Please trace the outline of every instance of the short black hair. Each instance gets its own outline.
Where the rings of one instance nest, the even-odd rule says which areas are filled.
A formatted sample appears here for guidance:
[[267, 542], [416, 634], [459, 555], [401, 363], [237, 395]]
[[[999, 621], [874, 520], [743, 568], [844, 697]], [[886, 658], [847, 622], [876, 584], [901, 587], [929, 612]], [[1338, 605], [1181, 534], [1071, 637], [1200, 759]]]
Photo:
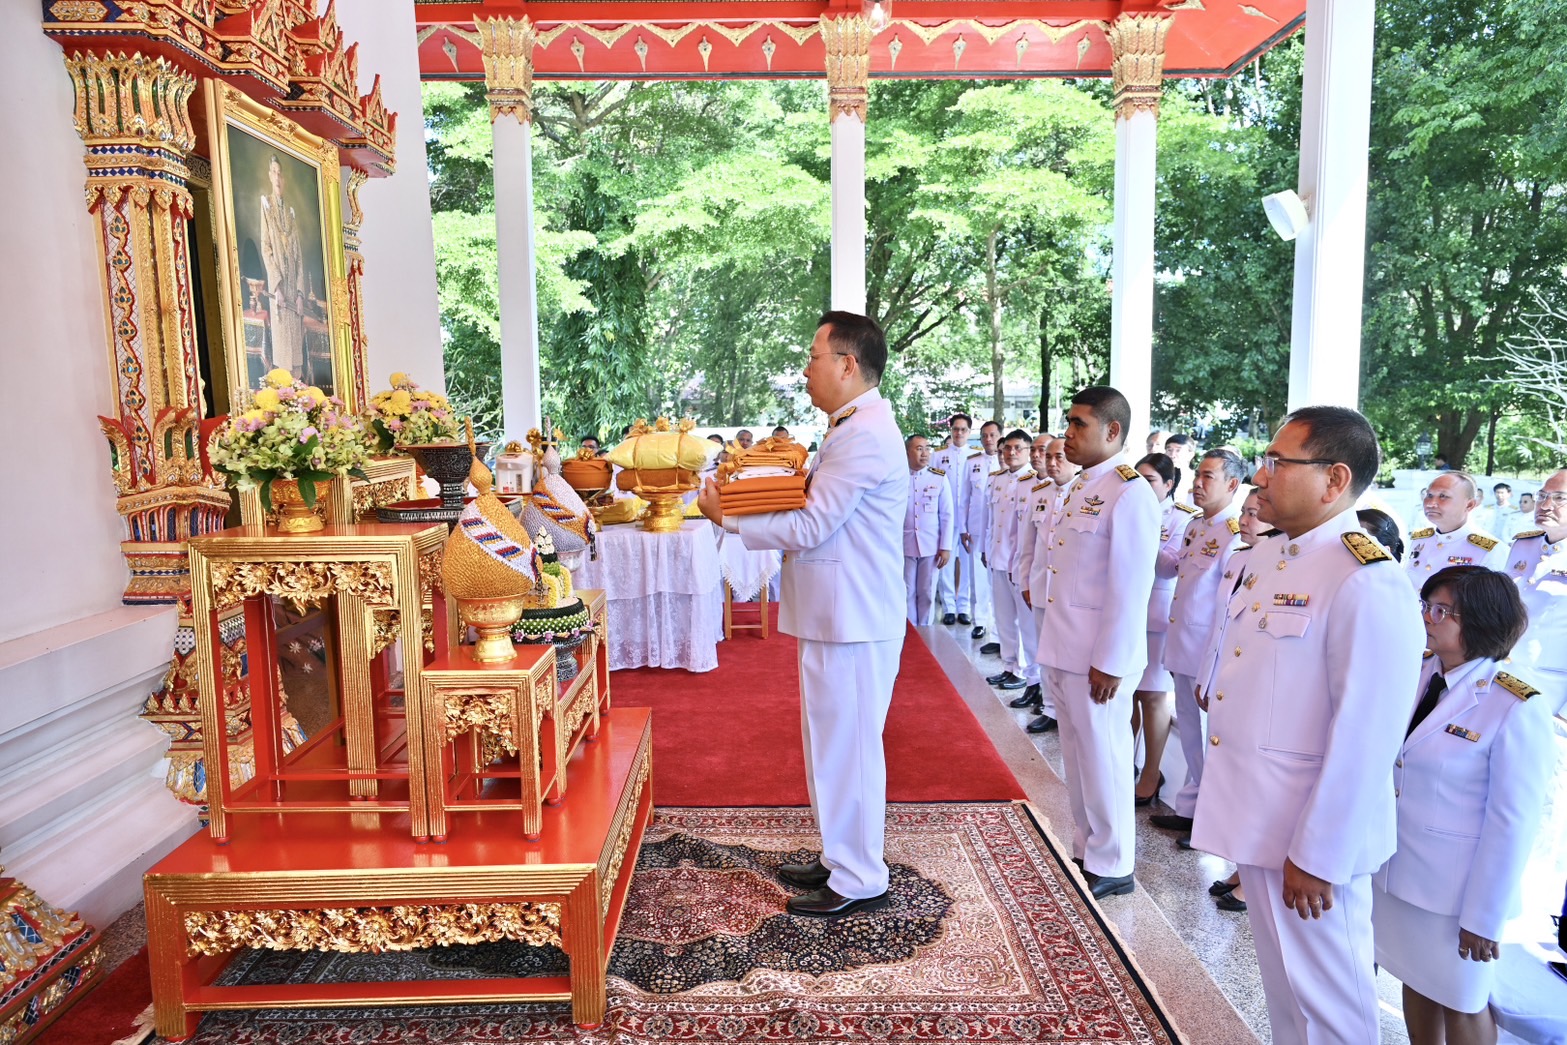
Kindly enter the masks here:
[[1161, 453], [1150, 453], [1135, 463], [1139, 466], [1148, 465], [1167, 483], [1173, 486], [1179, 484], [1181, 474], [1180, 470], [1168, 455]]
[[1002, 440], [1002, 442], [1008, 442], [1016, 440], [1020, 440], [1027, 444], [1032, 444], [1032, 438], [1027, 431], [1020, 428], [1008, 432]]
[[782, 433], [788, 434], [788, 427], [781, 425], [773, 427], [772, 434], [775, 435]]
[[917, 439], [926, 439], [928, 442], [930, 438], [922, 433], [909, 433], [904, 440], [904, 444], [906, 449], [910, 448], [913, 441]]
[[736, 433], [736, 439], [740, 434], [755, 435], [748, 429], [739, 429]]
[[1237, 453], [1232, 450], [1221, 448], [1215, 448], [1204, 453], [1199, 462], [1199, 469], [1201, 461], [1218, 460], [1223, 463], [1223, 471], [1225, 478], [1243, 481], [1247, 478], [1247, 466]]
[[1505, 490], [1511, 493], [1512, 489], [1509, 484], [1502, 482], [1503, 483], [1498, 483], [1493, 486], [1493, 493]]
[[721, 435], [715, 433], [708, 436], [708, 440], [717, 442], [721, 445], [724, 445], [725, 441]]
[[1071, 404], [1088, 406], [1096, 419], [1102, 424], [1119, 423], [1122, 443], [1124, 445], [1131, 422], [1131, 410], [1129, 402], [1121, 392], [1111, 386], [1090, 386], [1081, 390], [1072, 397]]
[[591, 441], [596, 445], [600, 445], [600, 439], [595, 435], [589, 434], [581, 437], [580, 443], [585, 444]]
[[854, 356], [870, 384], [879, 384], [887, 359], [887, 344], [883, 331], [874, 320], [864, 315], [840, 310], [829, 310], [820, 317], [817, 327], [830, 326], [828, 339], [835, 352]]
[[1507, 657], [1527, 628], [1528, 616], [1515, 583], [1506, 575], [1479, 565], [1456, 565], [1444, 568], [1426, 579], [1420, 591], [1421, 600], [1429, 600], [1438, 590], [1447, 589], [1453, 601], [1453, 610], [1459, 621], [1466, 657], [1501, 660]]
[[1165, 446], [1168, 447], [1173, 444], [1183, 446], [1193, 443], [1192, 438], [1188, 435], [1176, 433], [1169, 436], [1165, 441]]
[[1304, 407], [1283, 417], [1280, 429], [1294, 422], [1302, 425], [1308, 430], [1302, 445], [1309, 456], [1344, 464], [1349, 468], [1352, 478], [1350, 492], [1357, 497], [1374, 483], [1381, 461], [1380, 445], [1374, 430], [1364, 415], [1349, 407], [1320, 405]]
[[984, 422], [980, 427], [980, 432], [983, 433], [984, 429], [988, 427], [994, 426], [999, 434], [1002, 432], [1002, 425], [997, 421], [993, 419]]
[[972, 427], [973, 423], [972, 417], [966, 413], [962, 412], [955, 412], [948, 419], [949, 426], [957, 420], [962, 419]]
[[1387, 513], [1374, 508], [1357, 509], [1357, 517], [1363, 529], [1391, 553], [1396, 560], [1401, 562], [1404, 551], [1404, 545], [1396, 523]]

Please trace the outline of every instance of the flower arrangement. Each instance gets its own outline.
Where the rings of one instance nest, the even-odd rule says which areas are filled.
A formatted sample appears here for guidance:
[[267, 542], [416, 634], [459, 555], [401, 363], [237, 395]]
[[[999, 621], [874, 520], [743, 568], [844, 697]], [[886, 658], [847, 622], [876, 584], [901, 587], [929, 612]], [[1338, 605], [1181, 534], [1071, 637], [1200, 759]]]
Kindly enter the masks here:
[[316, 485], [346, 475], [368, 478], [360, 467], [368, 457], [360, 420], [345, 409], [342, 401], [296, 379], [289, 371], [277, 368], [266, 375], [263, 386], [252, 394], [249, 409], [228, 419], [209, 447], [212, 464], [232, 476], [239, 491], [259, 489], [264, 508], [272, 511], [272, 484], [278, 480], [297, 480], [302, 500], [312, 508], [316, 502]]
[[367, 431], [372, 441], [372, 450], [377, 453], [387, 453], [397, 447], [456, 440], [461, 436], [460, 426], [446, 396], [422, 388], [403, 371], [390, 375], [390, 388], [372, 396], [366, 413]]

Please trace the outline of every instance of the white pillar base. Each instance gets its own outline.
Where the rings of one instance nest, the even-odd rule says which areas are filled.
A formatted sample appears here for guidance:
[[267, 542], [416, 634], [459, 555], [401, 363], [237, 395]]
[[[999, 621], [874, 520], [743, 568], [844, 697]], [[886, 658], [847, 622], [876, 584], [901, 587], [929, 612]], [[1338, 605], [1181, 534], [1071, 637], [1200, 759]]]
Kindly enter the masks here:
[[831, 121], [831, 301], [833, 309], [862, 314], [866, 312], [865, 207], [865, 124], [853, 115], [840, 114]]
[[1154, 248], [1157, 136], [1157, 114], [1141, 109], [1127, 118], [1117, 118], [1116, 125], [1110, 384], [1125, 395], [1130, 404], [1132, 418], [1126, 445], [1134, 449], [1142, 445], [1151, 429], [1152, 358], [1155, 254]]
[[503, 113], [492, 126], [496, 209], [502, 396], [505, 431], [510, 438], [518, 438], [541, 423], [541, 406], [531, 148], [531, 125]]

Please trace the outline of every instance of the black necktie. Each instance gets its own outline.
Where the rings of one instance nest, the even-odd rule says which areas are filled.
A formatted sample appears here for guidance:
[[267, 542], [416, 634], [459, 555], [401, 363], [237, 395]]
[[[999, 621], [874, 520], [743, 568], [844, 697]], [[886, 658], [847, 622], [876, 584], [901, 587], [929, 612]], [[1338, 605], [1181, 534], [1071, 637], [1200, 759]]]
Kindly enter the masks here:
[[1447, 687], [1446, 681], [1443, 675], [1439, 673], [1434, 673], [1430, 680], [1424, 694], [1415, 711], [1406, 734], [1406, 739], [1430, 713], [1434, 710]]

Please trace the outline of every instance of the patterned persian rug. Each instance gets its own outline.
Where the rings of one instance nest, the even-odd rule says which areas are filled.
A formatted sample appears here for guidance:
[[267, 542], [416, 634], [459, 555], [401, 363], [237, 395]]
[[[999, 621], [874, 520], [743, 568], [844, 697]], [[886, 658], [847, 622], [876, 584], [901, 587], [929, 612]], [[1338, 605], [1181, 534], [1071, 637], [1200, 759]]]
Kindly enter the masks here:
[[[816, 836], [808, 808], [659, 809], [645, 839], [610, 968], [606, 1019], [599, 1031], [578, 1032], [566, 1003], [209, 1013], [191, 1041], [199, 1044], [323, 1042], [465, 1044], [575, 1041], [624, 1045], [687, 1041], [1091, 1043], [1181, 1041], [1156, 1000], [1089, 898], [1074, 869], [1022, 802], [890, 806], [886, 850], [892, 870], [892, 904], [880, 912], [832, 920], [796, 918], [782, 912], [791, 890], [773, 876], [777, 865], [811, 857]], [[559, 950], [502, 943], [378, 955], [248, 951], [234, 959], [224, 983], [272, 984], [561, 974], [568, 960]]]

